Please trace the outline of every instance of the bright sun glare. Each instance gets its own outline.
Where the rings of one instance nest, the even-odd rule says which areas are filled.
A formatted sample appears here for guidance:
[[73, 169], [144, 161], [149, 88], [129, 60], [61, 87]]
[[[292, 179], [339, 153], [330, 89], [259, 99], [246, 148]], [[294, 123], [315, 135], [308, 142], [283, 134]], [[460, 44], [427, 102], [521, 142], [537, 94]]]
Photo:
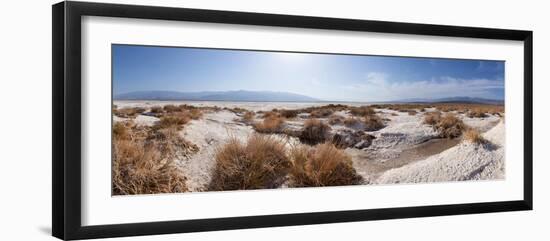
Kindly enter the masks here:
[[307, 56], [306, 54], [294, 53], [276, 53], [276, 57], [281, 60], [287, 62], [292, 62], [301, 61], [305, 60]]

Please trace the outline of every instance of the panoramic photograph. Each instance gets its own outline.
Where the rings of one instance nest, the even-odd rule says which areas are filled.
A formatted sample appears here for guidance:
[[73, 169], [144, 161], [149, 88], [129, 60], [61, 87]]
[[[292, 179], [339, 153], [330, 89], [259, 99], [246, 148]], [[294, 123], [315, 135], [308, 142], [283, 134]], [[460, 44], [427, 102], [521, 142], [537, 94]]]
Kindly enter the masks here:
[[122, 195], [322, 187], [332, 186], [417, 184], [443, 182], [504, 180], [505, 176], [505, 61], [462, 59], [358, 55], [327, 53], [309, 53], [113, 44], [112, 49], [112, 195]]

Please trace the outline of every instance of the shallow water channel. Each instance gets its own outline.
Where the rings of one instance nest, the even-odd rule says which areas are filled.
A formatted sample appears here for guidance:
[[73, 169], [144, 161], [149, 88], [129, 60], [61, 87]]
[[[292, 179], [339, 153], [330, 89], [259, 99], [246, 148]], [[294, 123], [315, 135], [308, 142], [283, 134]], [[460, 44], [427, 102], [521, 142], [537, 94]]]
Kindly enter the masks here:
[[373, 155], [361, 150], [354, 151], [354, 165], [358, 171], [369, 176], [369, 179], [375, 178], [389, 169], [398, 168], [411, 163], [425, 159], [429, 157], [440, 153], [458, 144], [461, 140], [461, 138], [448, 139], [444, 138], [438, 138], [436, 139], [432, 139], [414, 146], [399, 153], [396, 157], [386, 160], [381, 160], [374, 155]]

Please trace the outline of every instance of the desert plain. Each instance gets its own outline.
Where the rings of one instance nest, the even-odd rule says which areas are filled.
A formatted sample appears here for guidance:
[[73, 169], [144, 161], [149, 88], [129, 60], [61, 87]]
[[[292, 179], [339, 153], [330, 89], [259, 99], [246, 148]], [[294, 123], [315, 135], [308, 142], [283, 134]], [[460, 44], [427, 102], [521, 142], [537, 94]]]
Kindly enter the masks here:
[[266, 102], [195, 101], [146, 101], [126, 100], [113, 102], [113, 195], [260, 189], [354, 185], [371, 185], [409, 183], [423, 183], [480, 180], [496, 180], [505, 178], [504, 153], [504, 106], [500, 105], [465, 103], [417, 103], [395, 104]]

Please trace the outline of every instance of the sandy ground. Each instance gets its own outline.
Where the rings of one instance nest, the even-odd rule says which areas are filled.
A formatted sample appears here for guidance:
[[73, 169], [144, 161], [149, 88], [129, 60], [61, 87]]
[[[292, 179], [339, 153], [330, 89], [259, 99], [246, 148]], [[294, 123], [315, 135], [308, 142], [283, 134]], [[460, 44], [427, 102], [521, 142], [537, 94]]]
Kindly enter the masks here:
[[501, 122], [482, 135], [492, 143], [484, 145], [470, 143], [464, 140], [460, 144], [431, 157], [400, 168], [392, 169], [381, 175], [375, 182], [381, 184], [398, 183], [440, 182], [445, 181], [479, 180], [490, 179], [500, 179], [504, 178], [504, 124]]
[[[422, 123], [424, 114], [420, 112], [415, 115], [386, 109], [377, 109], [378, 115], [385, 120], [386, 127], [377, 131], [367, 132], [375, 137], [371, 145], [364, 149], [348, 148], [344, 151], [352, 157], [354, 167], [364, 178], [366, 184], [410, 183], [425, 182], [494, 179], [504, 178], [504, 124], [500, 121], [500, 117], [491, 115], [485, 118], [469, 118], [463, 114], [458, 114], [465, 124], [482, 132], [485, 138], [491, 141], [491, 145], [481, 146], [465, 142], [460, 139], [439, 139], [433, 128]], [[180, 133], [185, 139], [199, 146], [199, 151], [187, 159], [177, 160], [188, 179], [187, 184], [191, 191], [203, 191], [210, 181], [210, 176], [215, 164], [215, 151], [231, 138], [236, 138], [244, 142], [254, 131], [251, 126], [239, 121], [239, 115], [227, 110], [206, 112], [201, 119], [192, 121], [184, 126]], [[120, 108], [141, 106], [145, 108], [170, 104], [188, 104], [199, 106], [237, 107], [257, 111], [264, 111], [276, 108], [292, 109], [308, 107], [312, 103], [249, 102], [241, 103], [229, 102], [180, 102], [158, 101], [123, 101], [114, 103]], [[304, 121], [308, 119], [307, 114], [301, 114], [297, 117], [286, 121], [286, 128], [298, 130], [302, 128]], [[134, 121], [141, 125], [153, 125], [159, 118], [139, 114]], [[289, 146], [299, 143], [298, 139], [284, 135], [272, 135], [285, 141]], [[331, 125], [332, 132], [354, 129], [341, 125]], [[346, 117], [352, 116], [346, 111], [333, 113]], [[115, 116], [114, 121], [126, 120]], [[261, 121], [260, 115], [256, 115], [256, 121]], [[328, 103], [315, 103], [320, 106]], [[426, 108], [427, 112], [435, 110]]]

